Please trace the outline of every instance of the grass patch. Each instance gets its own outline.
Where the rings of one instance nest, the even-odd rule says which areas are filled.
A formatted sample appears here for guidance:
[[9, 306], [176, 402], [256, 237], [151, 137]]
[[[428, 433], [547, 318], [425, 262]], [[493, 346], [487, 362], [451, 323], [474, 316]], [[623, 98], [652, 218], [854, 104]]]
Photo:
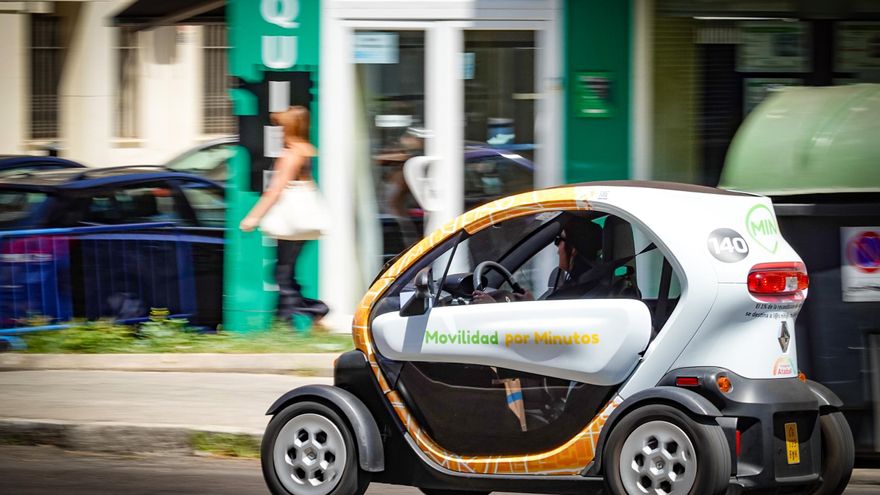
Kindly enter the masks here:
[[250, 332], [226, 332], [206, 333], [188, 326], [187, 321], [155, 317], [143, 324], [129, 326], [103, 321], [74, 323], [69, 329], [29, 333], [20, 336], [27, 346], [22, 352], [33, 353], [257, 353], [291, 353], [342, 352], [354, 348], [351, 336], [347, 334], [333, 334], [315, 329], [308, 331], [298, 331], [278, 321], [267, 330]]
[[191, 445], [196, 450], [218, 455], [233, 457], [250, 458], [260, 458], [260, 442], [257, 438], [247, 435], [201, 432], [195, 432], [191, 438]]

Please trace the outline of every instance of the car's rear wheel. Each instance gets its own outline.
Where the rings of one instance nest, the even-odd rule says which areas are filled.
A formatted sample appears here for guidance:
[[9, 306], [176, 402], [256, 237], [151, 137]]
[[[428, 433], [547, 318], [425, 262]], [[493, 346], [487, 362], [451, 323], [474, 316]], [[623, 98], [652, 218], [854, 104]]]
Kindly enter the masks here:
[[822, 457], [821, 472], [822, 482], [819, 488], [815, 491], [813, 495], [838, 495], [843, 493], [850, 479], [854, 464], [854, 444], [850, 428], [845, 418], [841, 412], [834, 412], [820, 416], [820, 425], [822, 449]]
[[369, 475], [358, 466], [357, 446], [348, 425], [336, 411], [321, 403], [305, 401], [289, 405], [273, 417], [266, 429], [261, 447], [261, 461], [264, 478], [271, 492], [276, 495], [362, 495], [369, 483]]
[[629, 413], [614, 425], [603, 456], [606, 485], [611, 493], [620, 495], [629, 494], [708, 495], [724, 493], [728, 488], [731, 469], [730, 451], [722, 430], [719, 425], [699, 422], [678, 409], [667, 405], [651, 404], [639, 408]]

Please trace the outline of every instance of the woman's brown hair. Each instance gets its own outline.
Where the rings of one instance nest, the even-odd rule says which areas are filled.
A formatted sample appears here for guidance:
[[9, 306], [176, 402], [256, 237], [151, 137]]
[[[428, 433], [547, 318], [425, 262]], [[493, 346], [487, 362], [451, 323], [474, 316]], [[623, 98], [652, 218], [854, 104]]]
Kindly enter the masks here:
[[288, 110], [271, 114], [271, 121], [276, 125], [284, 127], [284, 133], [285, 145], [294, 142], [309, 142], [310, 126], [310, 114], [308, 108], [301, 106], [291, 106]]

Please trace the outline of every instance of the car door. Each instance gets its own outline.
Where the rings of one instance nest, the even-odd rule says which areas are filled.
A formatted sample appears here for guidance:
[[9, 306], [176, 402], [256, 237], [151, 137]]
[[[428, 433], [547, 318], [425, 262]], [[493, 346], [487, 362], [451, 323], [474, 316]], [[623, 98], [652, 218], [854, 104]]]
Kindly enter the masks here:
[[[506, 220], [470, 235], [462, 231], [458, 237], [433, 251], [400, 278], [374, 309], [371, 330], [380, 365], [423, 430], [442, 447], [457, 455], [484, 456], [543, 452], [557, 447], [581, 432], [633, 370], [651, 337], [651, 315], [646, 305], [638, 299], [599, 297], [591, 298], [542, 296], [553, 282], [547, 268], [552, 267], [557, 237], [574, 215], [562, 212], [547, 212]], [[521, 291], [512, 290], [492, 262], [509, 271]], [[482, 288], [480, 297], [475, 297], [475, 288]], [[612, 277], [614, 272], [605, 270], [603, 276]]]
[[147, 179], [105, 181], [90, 187], [70, 191], [64, 202], [64, 211], [56, 214], [56, 220], [62, 225], [74, 228], [70, 235], [71, 267], [74, 313], [91, 319], [111, 317], [124, 322], [144, 320], [154, 313], [190, 318], [197, 312], [194, 300], [195, 289], [191, 265], [191, 247], [178, 228], [187, 222], [187, 212], [172, 182], [161, 176]]

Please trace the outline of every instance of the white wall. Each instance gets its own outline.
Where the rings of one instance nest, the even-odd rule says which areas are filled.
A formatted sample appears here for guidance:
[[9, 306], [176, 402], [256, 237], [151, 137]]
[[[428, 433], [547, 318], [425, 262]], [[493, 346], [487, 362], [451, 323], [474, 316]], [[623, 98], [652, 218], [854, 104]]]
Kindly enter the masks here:
[[60, 135], [63, 139], [64, 155], [88, 164], [101, 165], [108, 163], [109, 153], [108, 145], [112, 134], [113, 94], [112, 76], [113, 31], [104, 20], [116, 10], [115, 2], [83, 2], [71, 24], [72, 29], [59, 88]]
[[26, 28], [27, 15], [15, 13], [0, 13], [0, 58], [3, 62], [3, 70], [0, 71], [0, 113], [4, 118], [4, 123], [0, 128], [0, 154], [14, 154], [24, 152], [23, 145], [28, 125], [26, 110], [25, 90], [27, 69], [25, 54], [25, 42], [28, 32]]
[[162, 163], [196, 143], [201, 134], [201, 72], [202, 68], [201, 29], [194, 27], [176, 27], [170, 26], [138, 33], [140, 71], [138, 112], [139, 146], [133, 148], [125, 146], [126, 142], [118, 142], [113, 154], [116, 163]]
[[[140, 70], [137, 118], [139, 136], [131, 139], [120, 139], [115, 136], [116, 101], [118, 64], [116, 28], [112, 27], [110, 18], [129, 4], [131, 0], [85, 0], [74, 2], [40, 2], [41, 12], [64, 17], [62, 39], [66, 46], [59, 92], [59, 137], [62, 156], [94, 166], [161, 163], [212, 136], [202, 136], [202, 75], [203, 67], [202, 28], [189, 26], [161, 28], [138, 33]], [[39, 143], [30, 142], [29, 122], [30, 102], [29, 15], [27, 2], [16, 2], [16, 10], [5, 9], [0, 1], [0, 56], [5, 68], [0, 73], [0, 115], [4, 116], [4, 125], [0, 127], [0, 154], [34, 153]]]

